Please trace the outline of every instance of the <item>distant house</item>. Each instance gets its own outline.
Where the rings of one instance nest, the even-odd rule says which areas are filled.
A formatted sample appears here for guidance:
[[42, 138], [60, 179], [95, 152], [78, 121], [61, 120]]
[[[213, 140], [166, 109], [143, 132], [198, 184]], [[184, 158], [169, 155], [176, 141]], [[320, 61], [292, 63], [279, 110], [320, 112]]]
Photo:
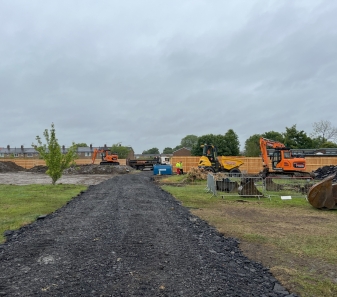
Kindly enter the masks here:
[[39, 157], [39, 153], [33, 148], [24, 148], [22, 144], [20, 148], [11, 148], [8, 144], [6, 148], [0, 148], [0, 158], [34, 158], [38, 159]]
[[[0, 158], [28, 158], [39, 159], [40, 157], [39, 153], [33, 148], [24, 148], [22, 144], [20, 148], [11, 148], [8, 144], [6, 148], [0, 148]], [[105, 145], [102, 147], [94, 147], [91, 145], [88, 147], [78, 147], [77, 150], [78, 158], [81, 159], [91, 159], [94, 151], [96, 149], [110, 149]], [[133, 147], [128, 147], [129, 151], [127, 158], [132, 159], [134, 158], [134, 152], [132, 148]], [[68, 152], [68, 148], [67, 148], [63, 145], [61, 148], [62, 153], [64, 153], [64, 154]], [[101, 158], [101, 154], [97, 154], [96, 159], [97, 159]]]
[[188, 148], [182, 147], [184, 148], [181, 148], [173, 152], [173, 156], [175, 157], [176, 156], [191, 156], [191, 150], [192, 149]]

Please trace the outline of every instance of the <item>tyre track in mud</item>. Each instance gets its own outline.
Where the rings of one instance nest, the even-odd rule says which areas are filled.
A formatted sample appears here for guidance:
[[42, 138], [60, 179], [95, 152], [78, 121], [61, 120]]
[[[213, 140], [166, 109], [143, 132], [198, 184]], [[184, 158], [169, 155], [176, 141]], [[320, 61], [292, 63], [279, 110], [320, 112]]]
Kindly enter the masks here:
[[90, 186], [88, 190], [51, 215], [19, 230], [10, 236], [5, 244], [0, 245], [0, 296], [260, 296], [292, 296], [280, 285], [267, 268], [244, 257], [238, 246], [238, 242], [232, 238], [225, 238], [205, 222], [194, 216], [174, 198], [151, 181], [151, 171], [142, 173], [116, 176], [95, 186]]

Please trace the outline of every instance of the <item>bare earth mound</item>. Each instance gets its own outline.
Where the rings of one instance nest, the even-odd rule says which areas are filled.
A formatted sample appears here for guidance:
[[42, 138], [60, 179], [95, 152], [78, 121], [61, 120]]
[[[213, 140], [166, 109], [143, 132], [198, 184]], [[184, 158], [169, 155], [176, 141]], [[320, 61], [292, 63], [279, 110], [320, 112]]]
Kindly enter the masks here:
[[[57, 182], [57, 184], [72, 184], [95, 185], [116, 175], [126, 174], [134, 171], [134, 169], [128, 166], [111, 166], [107, 165], [103, 166], [99, 165], [81, 165], [77, 166], [73, 166], [63, 171], [63, 175]], [[13, 162], [0, 162], [0, 184], [13, 184], [17, 185], [40, 184], [51, 184], [52, 180], [46, 173], [47, 169], [47, 166], [36, 166], [30, 169], [26, 169], [17, 165]]]
[[12, 172], [25, 171], [25, 169], [23, 167], [16, 165], [16, 163], [9, 161], [5, 161], [7, 162], [0, 162], [0, 172]]

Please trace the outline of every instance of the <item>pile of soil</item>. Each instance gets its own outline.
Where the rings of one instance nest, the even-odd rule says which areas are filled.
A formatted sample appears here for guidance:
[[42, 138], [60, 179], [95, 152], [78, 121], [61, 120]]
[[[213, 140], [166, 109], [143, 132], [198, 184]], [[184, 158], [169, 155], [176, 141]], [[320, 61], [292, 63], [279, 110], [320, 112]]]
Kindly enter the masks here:
[[40, 220], [15, 232], [8, 232], [7, 242], [0, 246], [0, 296], [182, 296], [186, 297], [204, 296], [250, 296], [288, 297], [297, 295], [291, 294], [277, 281], [266, 267], [245, 257], [238, 246], [238, 241], [233, 238], [226, 238], [215, 229], [199, 218], [193, 215], [171, 195], [163, 190], [155, 183], [151, 181], [152, 172], [142, 172], [138, 174], [125, 174], [117, 175], [95, 186], [91, 186], [64, 207]]
[[1, 173], [6, 172], [12, 172], [25, 171], [25, 168], [22, 167], [11, 161], [0, 161], [0, 171]]
[[[135, 170], [135, 169], [129, 166], [117, 165], [101, 165], [90, 164], [86, 165], [76, 165], [69, 168], [63, 171], [63, 174], [67, 175], [88, 174], [123, 174], [128, 173]], [[24, 171], [34, 173], [44, 173], [48, 170], [48, 166], [43, 166], [41, 165], [33, 167], [29, 169], [26, 169], [20, 166], [13, 162], [9, 161], [1, 162], [0, 160], [0, 173], [15, 172]]]
[[69, 168], [63, 171], [63, 173], [67, 175], [68, 174], [123, 174], [131, 172], [129, 171], [133, 171], [136, 170], [129, 166], [119, 165], [102, 165], [89, 164], [85, 165], [78, 165], [72, 166]]
[[333, 165], [329, 165], [331, 166], [326, 166], [319, 168], [313, 172], [315, 176], [315, 179], [319, 179], [321, 180], [331, 175], [335, 175], [334, 179], [333, 177], [333, 182], [337, 182], [337, 166]]
[[36, 173], [47, 173], [45, 172], [49, 169], [48, 168], [47, 166], [39, 165], [26, 170], [26, 171]]

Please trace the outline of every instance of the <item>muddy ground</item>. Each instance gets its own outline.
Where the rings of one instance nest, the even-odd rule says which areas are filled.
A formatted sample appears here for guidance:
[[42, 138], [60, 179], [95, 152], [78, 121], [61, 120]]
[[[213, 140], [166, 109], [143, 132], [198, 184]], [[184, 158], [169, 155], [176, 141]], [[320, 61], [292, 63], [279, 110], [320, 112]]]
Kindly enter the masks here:
[[[135, 170], [128, 166], [111, 166], [89, 165], [83, 165], [79, 166], [74, 166], [65, 170], [62, 177], [55, 184], [74, 184], [95, 185], [112, 177], [117, 175], [135, 172]], [[16, 185], [39, 184], [52, 184], [52, 180], [46, 173], [47, 167], [43, 166], [37, 166], [27, 170], [17, 165], [13, 162], [0, 162], [0, 184], [12, 184]]]
[[[0, 296], [238, 296], [296, 296], [287, 291], [261, 263], [253, 261], [244, 256], [236, 239], [224, 237], [204, 221], [195, 216], [170, 195], [152, 181], [153, 172], [133, 174], [124, 167], [121, 171], [107, 174], [109, 178], [93, 186], [65, 206], [47, 217], [8, 235], [7, 240], [0, 248]], [[20, 172], [27, 182], [30, 176], [34, 180], [43, 173]], [[2, 173], [6, 178], [14, 183], [14, 174]], [[66, 174], [63, 178], [78, 178], [77, 174]], [[93, 183], [93, 175], [88, 175], [88, 182]]]

